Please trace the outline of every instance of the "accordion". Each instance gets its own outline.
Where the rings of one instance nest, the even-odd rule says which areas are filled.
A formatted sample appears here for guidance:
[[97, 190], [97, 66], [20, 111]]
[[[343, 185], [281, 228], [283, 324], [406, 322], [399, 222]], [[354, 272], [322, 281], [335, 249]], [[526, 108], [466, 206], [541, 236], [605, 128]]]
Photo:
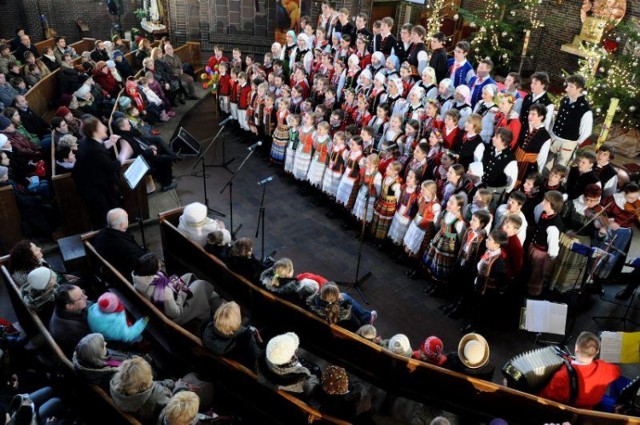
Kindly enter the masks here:
[[502, 372], [507, 380], [509, 387], [529, 393], [536, 393], [543, 389], [556, 372], [565, 362], [564, 358], [565, 354], [560, 348], [552, 346], [536, 349], [518, 355], [506, 362], [502, 368]]

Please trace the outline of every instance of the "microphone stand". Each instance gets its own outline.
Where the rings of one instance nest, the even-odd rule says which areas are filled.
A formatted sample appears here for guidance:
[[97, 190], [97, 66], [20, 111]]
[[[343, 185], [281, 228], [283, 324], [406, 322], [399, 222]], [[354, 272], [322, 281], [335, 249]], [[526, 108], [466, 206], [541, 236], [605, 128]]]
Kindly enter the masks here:
[[357, 291], [365, 303], [370, 304], [361, 287], [372, 275], [372, 272], [367, 272], [361, 277], [359, 277], [365, 234], [366, 229], [368, 208], [370, 196], [370, 187], [367, 187], [367, 195], [365, 199], [362, 224], [360, 232], [360, 239], [354, 280], [344, 284], [348, 286], [347, 293], [354, 289]]
[[194, 169], [200, 161], [202, 168], [202, 176], [204, 196], [204, 203], [207, 208], [208, 212], [222, 217], [226, 216], [225, 214], [210, 207], [209, 206], [208, 193], [207, 195], [206, 173], [204, 157], [202, 154], [198, 159], [194, 165]]
[[230, 230], [232, 238], [235, 240], [235, 236], [242, 226], [242, 224], [239, 225], [237, 229], [234, 230], [233, 225], [233, 181], [238, 173], [251, 156], [255, 153], [255, 148], [251, 149], [250, 147], [249, 152], [239, 166], [232, 175], [226, 183], [219, 193], [222, 194], [228, 186], [229, 188], [229, 197], [230, 219]]
[[[215, 142], [225, 128], [226, 124], [226, 120], [222, 122], [218, 132], [213, 138], [205, 150], [199, 155], [194, 164], [192, 168], [192, 175], [196, 175], [193, 173], [198, 164], [198, 161], [201, 161], [212, 146], [215, 146]], [[231, 158], [230, 160], [226, 161], [226, 145], [224, 137], [222, 140], [222, 163], [218, 164], [205, 165], [205, 168], [210, 167], [218, 167], [223, 168], [232, 173], [232, 171], [228, 168], [228, 164], [229, 164], [235, 160], [235, 158]]]
[[262, 193], [259, 211], [257, 226], [255, 234], [256, 239], [261, 229], [261, 258], [263, 262], [266, 259], [265, 254], [265, 203], [266, 187], [270, 181], [265, 181], [262, 185]]

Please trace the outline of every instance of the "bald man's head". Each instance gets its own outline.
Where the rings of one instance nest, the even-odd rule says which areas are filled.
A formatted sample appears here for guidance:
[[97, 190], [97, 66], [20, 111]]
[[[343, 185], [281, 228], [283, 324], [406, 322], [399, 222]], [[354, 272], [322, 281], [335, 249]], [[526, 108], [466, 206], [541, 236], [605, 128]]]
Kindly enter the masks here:
[[128, 227], [128, 214], [124, 209], [120, 208], [116, 208], [109, 211], [107, 215], [107, 223], [110, 228], [116, 229], [122, 231], [126, 231]]

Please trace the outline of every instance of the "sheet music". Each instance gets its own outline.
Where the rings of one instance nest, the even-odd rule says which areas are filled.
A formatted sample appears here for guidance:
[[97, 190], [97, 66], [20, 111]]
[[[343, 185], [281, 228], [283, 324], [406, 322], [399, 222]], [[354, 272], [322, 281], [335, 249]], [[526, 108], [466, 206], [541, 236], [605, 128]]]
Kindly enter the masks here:
[[149, 171], [150, 167], [140, 154], [124, 173], [124, 177], [130, 189], [134, 189], [139, 183], [148, 171]]
[[561, 335], [565, 335], [566, 321], [568, 308], [566, 304], [552, 303], [548, 301], [531, 300], [527, 298], [526, 306], [525, 329], [531, 332], [551, 333]]
[[615, 363], [621, 363], [622, 354], [623, 334], [619, 332], [615, 332], [603, 331], [601, 334], [600, 358], [608, 362]]

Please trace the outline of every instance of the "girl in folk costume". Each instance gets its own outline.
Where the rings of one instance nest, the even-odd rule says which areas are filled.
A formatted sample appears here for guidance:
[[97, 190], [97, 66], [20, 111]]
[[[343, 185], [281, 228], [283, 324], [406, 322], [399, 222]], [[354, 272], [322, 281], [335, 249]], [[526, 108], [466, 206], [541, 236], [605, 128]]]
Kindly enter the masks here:
[[[442, 207], [446, 206], [448, 201], [451, 196], [462, 191], [463, 189], [462, 183], [465, 170], [463, 166], [459, 164], [454, 164], [449, 166], [446, 174], [446, 183], [443, 188], [441, 197], [442, 201]], [[444, 154], [441, 160], [444, 160], [445, 156]], [[466, 195], [462, 195], [465, 197], [465, 204], [466, 202]]]
[[456, 194], [450, 198], [446, 204], [446, 210], [441, 216], [438, 224], [439, 230], [431, 241], [429, 248], [425, 253], [423, 260], [426, 270], [434, 282], [434, 285], [427, 289], [427, 293], [433, 293], [436, 289], [438, 283], [447, 282], [454, 266], [461, 243], [461, 239], [465, 229], [465, 224], [461, 214], [462, 209], [465, 203], [465, 197], [461, 194]]
[[330, 198], [335, 198], [337, 193], [339, 183], [345, 169], [346, 159], [349, 153], [346, 146], [346, 134], [342, 131], [337, 131], [333, 137], [333, 146], [330, 148], [327, 167], [324, 174], [322, 185], [322, 191], [327, 194]]
[[460, 141], [462, 135], [461, 130], [458, 126], [460, 118], [460, 113], [454, 109], [446, 111], [444, 119], [444, 124], [442, 129], [443, 139], [443, 146], [447, 149], [452, 150], [456, 149]]
[[273, 140], [270, 155], [271, 161], [278, 164], [283, 164], [285, 161], [285, 154], [289, 140], [289, 131], [288, 118], [290, 114], [289, 111], [289, 102], [287, 99], [281, 98], [277, 101], [278, 107], [276, 114], [277, 127], [273, 133]]
[[323, 105], [324, 103], [326, 90], [327, 90], [329, 83], [328, 79], [321, 76], [317, 76], [314, 80], [314, 89], [312, 93], [312, 100], [315, 105]]
[[275, 97], [271, 94], [267, 94], [265, 97], [262, 118], [262, 122], [257, 134], [262, 135], [264, 142], [264, 146], [262, 146], [262, 150], [266, 153], [267, 152], [271, 153], [273, 142], [273, 136], [277, 123], [277, 115], [275, 104]]
[[428, 139], [428, 150], [426, 158], [427, 163], [425, 177], [429, 179], [436, 179], [437, 171], [441, 164], [441, 158], [444, 151], [442, 144], [443, 141], [442, 134], [439, 129], [434, 129], [431, 133]]
[[313, 60], [313, 54], [311, 50], [309, 50], [307, 43], [307, 35], [303, 33], [300, 33], [297, 38], [297, 45], [291, 54], [289, 58], [289, 69], [293, 70], [298, 63], [306, 72], [308, 75], [311, 71], [311, 67]]
[[228, 72], [228, 66], [227, 62], [220, 62], [218, 66], [219, 72], [219, 76], [218, 93], [220, 109], [225, 113], [228, 114], [230, 113], [230, 108], [229, 103], [231, 92], [231, 81], [230, 76]]
[[[300, 110], [300, 114], [303, 120], [304, 120], [305, 115], [309, 113], [313, 113], [313, 105], [310, 99], [306, 99], [301, 103]], [[314, 113], [314, 125], [317, 121], [317, 117]]]
[[340, 60], [336, 60], [334, 63], [334, 72], [331, 77], [330, 82], [330, 86], [335, 90], [338, 102], [344, 100], [344, 89], [346, 78], [346, 68], [344, 63]]
[[505, 94], [498, 94], [498, 107], [499, 111], [495, 117], [495, 123], [494, 130], [501, 127], [506, 127], [512, 132], [513, 138], [510, 146], [513, 151], [517, 144], [521, 128], [521, 124], [519, 118], [519, 114], [513, 110], [515, 102], [515, 98], [511, 95]]
[[421, 121], [423, 116], [425, 115], [425, 110], [421, 102], [423, 94], [423, 89], [418, 87], [412, 89], [408, 95], [408, 102], [403, 112], [405, 122], [411, 119]]
[[345, 82], [344, 87], [346, 89], [351, 88], [355, 89], [357, 85], [358, 79], [361, 72], [359, 65], [359, 61], [358, 57], [353, 53], [348, 59], [348, 64], [347, 62], [348, 68], [346, 74]]
[[[399, 72], [400, 77], [403, 85], [403, 97], [407, 97], [409, 93], [412, 89], [414, 87], [415, 81], [410, 64], [408, 62], [404, 62], [401, 66]], [[422, 102], [422, 96], [425, 94], [423, 93], [421, 97], [420, 102]]]
[[[410, 161], [413, 155], [415, 148], [418, 144], [418, 136], [420, 128], [420, 122], [417, 120], [411, 119], [406, 122], [405, 128], [405, 136], [402, 143], [400, 147], [400, 156], [399, 161], [405, 166], [409, 160]], [[420, 182], [422, 179], [419, 174], [418, 179]], [[406, 172], [404, 176], [406, 180]]]
[[327, 88], [325, 91], [325, 97], [323, 103], [323, 104], [327, 109], [328, 111], [332, 111], [338, 108], [335, 92], [334, 88], [328, 87], [328, 79], [327, 81]]
[[[394, 77], [400, 77], [399, 72], [400, 65], [398, 56], [391, 55], [386, 58], [385, 64], [384, 73], [387, 79]], [[403, 92], [404, 86], [401, 89], [401, 93]]]
[[408, 176], [409, 171], [413, 171], [416, 176], [417, 183], [419, 183], [426, 178], [428, 162], [427, 164], [427, 156], [429, 149], [429, 145], [423, 141], [415, 146], [411, 159], [407, 164], [405, 169], [404, 176], [405, 181]]
[[329, 115], [328, 111], [324, 105], [322, 104], [318, 104], [315, 108], [314, 113], [315, 111], [316, 119], [316, 125], [324, 121], [328, 121], [329, 117]]
[[[396, 211], [402, 188], [399, 176], [402, 166], [400, 162], [394, 160], [386, 169], [385, 175], [382, 181], [380, 194], [374, 204], [374, 209], [373, 219], [371, 225], [371, 234], [380, 244], [387, 238], [394, 215]], [[415, 180], [413, 184], [415, 189]]]
[[343, 34], [340, 39], [338, 48], [336, 52], [335, 57], [347, 61], [354, 52], [351, 46], [351, 36], [347, 34]]
[[293, 174], [296, 153], [300, 142], [299, 135], [300, 116], [295, 114], [291, 114], [287, 117], [288, 133], [288, 139], [286, 151], [285, 160], [284, 170], [286, 173]]
[[330, 52], [332, 57], [334, 61], [341, 60], [346, 61], [339, 57], [338, 52], [340, 48], [341, 35], [338, 33], [333, 33], [331, 37], [331, 48]]
[[371, 223], [374, 211], [374, 205], [381, 192], [382, 176], [378, 169], [379, 158], [377, 154], [369, 154], [366, 159], [366, 167], [360, 170], [360, 187], [358, 191], [354, 207], [351, 214], [360, 222], [364, 219], [365, 209], [366, 204], [366, 222]]
[[316, 76], [318, 76], [321, 68], [322, 66], [322, 51], [319, 49], [314, 49], [316, 48], [312, 49], [314, 59], [313, 60], [311, 67], [311, 71], [309, 76], [311, 81], [315, 81]]
[[465, 133], [463, 134], [461, 143], [456, 147], [454, 149], [458, 157], [458, 162], [466, 168], [473, 162], [481, 162], [484, 154], [485, 147], [479, 134], [482, 130], [482, 118], [477, 114], [471, 114], [467, 120], [464, 127]]
[[402, 96], [402, 84], [401, 80], [397, 77], [387, 77], [387, 98], [386, 102], [389, 107], [389, 115], [396, 113], [401, 113], [404, 108], [406, 104], [406, 100]]
[[344, 173], [339, 183], [336, 198], [337, 204], [345, 206], [350, 211], [353, 207], [358, 188], [357, 183], [359, 182], [360, 170], [365, 164], [365, 160], [362, 151], [362, 138], [359, 136], [353, 136], [349, 142], [349, 147], [350, 151], [346, 159], [346, 164]]
[[351, 125], [354, 121], [354, 117], [356, 113], [357, 105], [356, 97], [354, 89], [345, 89], [344, 94], [344, 101], [341, 106], [341, 108], [344, 114], [345, 125]]
[[376, 75], [377, 73], [382, 72], [382, 74], [386, 76], [386, 72], [384, 72], [385, 64], [385, 55], [381, 52], [377, 51], [372, 54], [371, 59], [371, 63], [368, 67], [372, 74], [372, 75]]
[[411, 222], [417, 212], [418, 206], [419, 192], [417, 188], [418, 181], [415, 171], [411, 170], [407, 173], [405, 185], [403, 185], [396, 210], [390, 227], [388, 236], [395, 245], [402, 245], [405, 235]]
[[369, 107], [368, 100], [366, 96], [361, 93], [358, 97], [357, 109], [354, 118], [354, 124], [360, 129], [367, 126], [372, 117], [369, 111]]
[[302, 119], [302, 126], [299, 131], [299, 136], [300, 142], [296, 151], [293, 173], [294, 177], [299, 180], [306, 180], [313, 151], [313, 135], [315, 130], [314, 126], [315, 120], [315, 114], [312, 112], [304, 115]]
[[291, 99], [289, 109], [292, 114], [300, 114], [301, 110], [300, 107], [303, 101], [302, 92], [303, 91], [302, 87], [294, 86], [291, 90]]
[[330, 134], [334, 137], [336, 133], [345, 130], [344, 113], [341, 109], [337, 109], [332, 111], [330, 115], [329, 121], [330, 127]]
[[400, 148], [403, 140], [402, 123], [402, 114], [394, 114], [391, 118], [389, 124], [382, 137], [378, 147], [381, 157], [381, 161], [379, 167], [381, 173], [385, 173], [386, 168], [391, 162], [396, 160], [399, 156]]
[[251, 119], [249, 125], [252, 132], [260, 137], [264, 135], [259, 133], [260, 128], [261, 130], [264, 116], [265, 97], [268, 91], [268, 83], [263, 82], [256, 86], [252, 81], [252, 87], [255, 87], [255, 91], [252, 89], [252, 102], [247, 114]]
[[373, 89], [372, 76], [369, 70], [365, 70], [360, 73], [358, 79], [358, 83], [355, 90], [358, 96], [362, 95], [368, 97]]
[[427, 100], [425, 108], [425, 114], [421, 121], [421, 127], [420, 138], [429, 138], [430, 134], [433, 129], [440, 129], [444, 123], [438, 119], [439, 114], [439, 110], [438, 103], [436, 99], [431, 98]]
[[388, 125], [388, 116], [389, 108], [387, 104], [384, 103], [376, 107], [376, 115], [369, 122], [369, 126], [373, 128], [374, 143], [374, 147], [378, 147], [381, 139]]
[[495, 124], [495, 116], [498, 111], [497, 106], [494, 101], [495, 97], [498, 92], [498, 87], [494, 84], [489, 84], [483, 87], [481, 100], [477, 102], [473, 110], [473, 112], [481, 116], [482, 118], [482, 129], [480, 136], [485, 144], [490, 144], [493, 136]]
[[290, 85], [292, 88], [296, 86], [302, 87], [302, 91], [300, 93], [302, 97], [306, 99], [310, 96], [310, 87], [309, 83], [307, 79], [307, 72], [302, 66], [296, 65], [296, 66], [290, 81]]
[[453, 84], [453, 80], [446, 78], [441, 80], [438, 87], [438, 94], [437, 99], [439, 104], [440, 110], [440, 114], [439, 118], [443, 120], [446, 112], [450, 109], [452, 104], [455, 88]]
[[469, 88], [465, 85], [461, 85], [455, 88], [454, 95], [454, 100], [452, 104], [452, 109], [456, 109], [460, 114], [460, 118], [458, 124], [459, 128], [463, 129], [468, 116], [472, 113], [472, 109], [470, 105], [471, 101], [471, 93]]
[[[437, 186], [434, 180], [427, 180], [421, 183], [420, 195], [417, 202], [417, 212], [410, 224], [403, 240], [403, 246], [406, 254], [413, 258], [420, 258], [435, 232], [435, 225], [442, 210], [437, 198]], [[411, 276], [417, 274], [410, 272]]]
[[369, 40], [364, 34], [359, 34], [356, 39], [356, 49], [355, 53], [358, 57], [360, 61], [360, 66], [362, 70], [368, 69], [371, 63], [371, 55], [368, 50]]
[[319, 76], [324, 77], [331, 81], [334, 74], [334, 68], [332, 59], [329, 53], [323, 52], [321, 56], [320, 64], [319, 68], [314, 76], [314, 79]]
[[378, 106], [386, 102], [387, 95], [385, 86], [386, 78], [382, 73], [377, 73], [374, 77], [373, 88], [369, 95], [369, 105], [370, 103], [369, 111], [374, 115]]
[[414, 86], [421, 87], [424, 91], [422, 102], [426, 108], [428, 99], [436, 99], [438, 95], [438, 87], [436, 84], [436, 79], [435, 70], [430, 67], [426, 67], [421, 74], [421, 80], [417, 82]]
[[[472, 200], [463, 210], [463, 217], [466, 222], [470, 222], [474, 213], [481, 211], [485, 211], [489, 216], [488, 223], [485, 223], [490, 230], [493, 226], [493, 215], [491, 211], [490, 206], [492, 199], [492, 192], [485, 188], [480, 188], [475, 192], [471, 198]], [[469, 199], [469, 195], [467, 192], [467, 199]]]
[[322, 187], [324, 173], [327, 166], [328, 154], [329, 147], [332, 143], [329, 133], [329, 122], [324, 121], [317, 124], [317, 129], [313, 136], [313, 142], [314, 152], [307, 175], [307, 179], [311, 185], [318, 188]]
[[313, 43], [315, 49], [320, 49], [323, 53], [329, 53], [330, 49], [330, 44], [326, 37], [326, 30], [321, 27], [317, 27], [315, 34], [315, 38]]
[[360, 135], [363, 140], [363, 154], [366, 156], [370, 155], [375, 149], [374, 129], [369, 126], [364, 126], [360, 131]]

